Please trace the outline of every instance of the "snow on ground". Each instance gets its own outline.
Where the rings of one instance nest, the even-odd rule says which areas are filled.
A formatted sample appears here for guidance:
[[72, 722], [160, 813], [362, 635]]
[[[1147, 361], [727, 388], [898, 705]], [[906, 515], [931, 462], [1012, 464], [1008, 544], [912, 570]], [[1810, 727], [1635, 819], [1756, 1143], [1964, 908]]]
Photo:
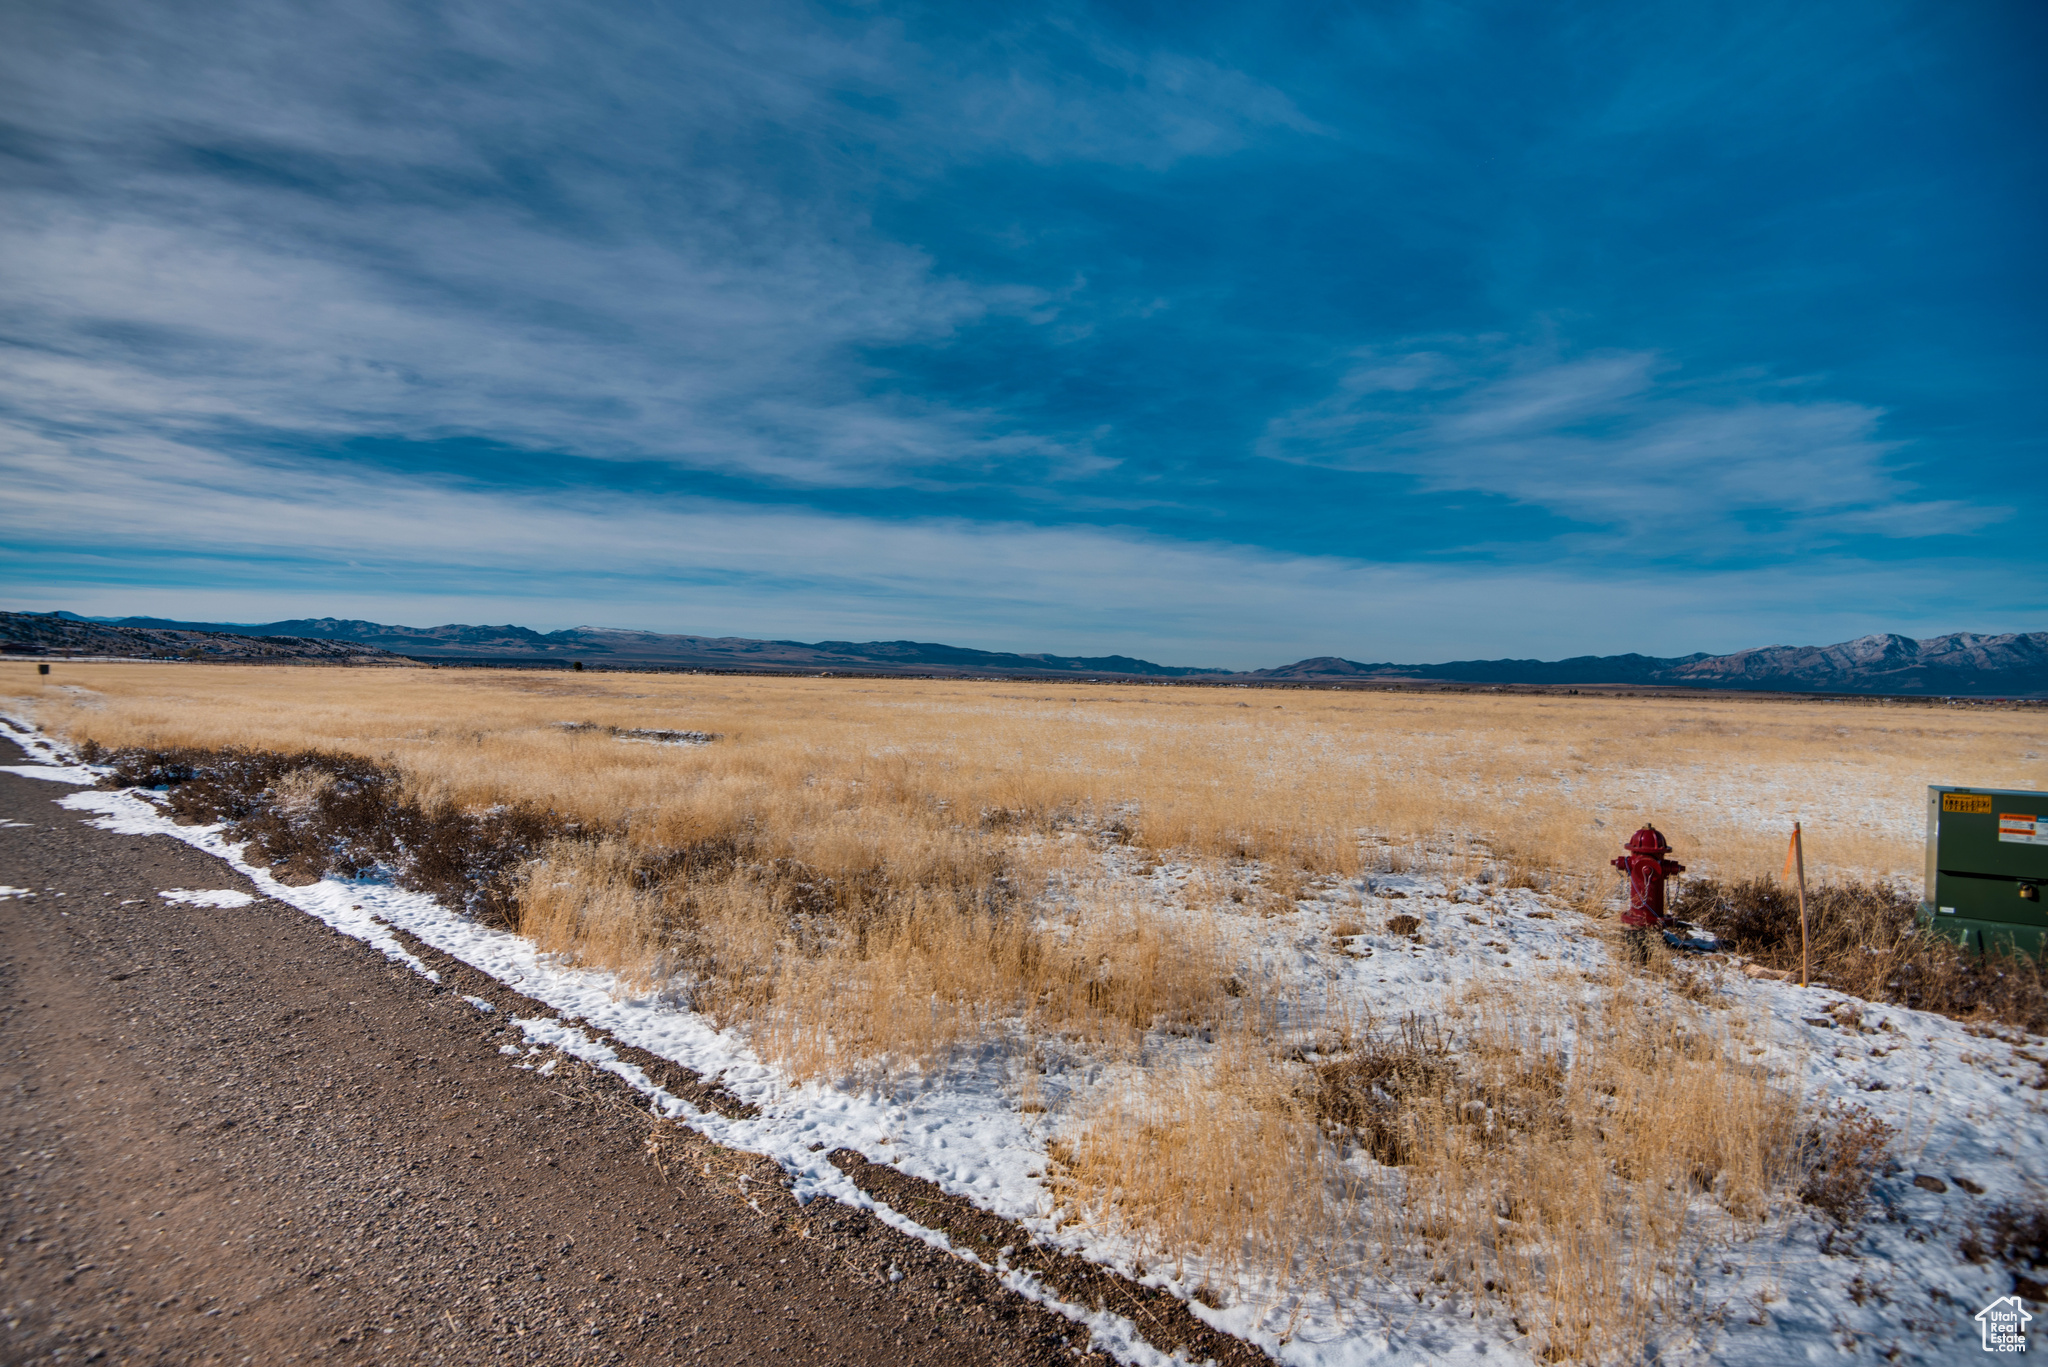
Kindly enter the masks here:
[[[1913, 845], [1925, 837], [1925, 818], [1922, 788], [1869, 783], [1869, 769], [1844, 761], [1791, 765], [1690, 765], [1670, 770], [1632, 770], [1600, 774], [1591, 806], [1604, 816], [1624, 818], [1651, 807], [1670, 814], [1670, 824], [1722, 825], [1780, 836], [1798, 819], [1811, 824], [1823, 816], [1834, 825]], [[1829, 794], [1825, 812], [1816, 811], [1812, 799], [1813, 793]]]
[[[1859, 1104], [1897, 1128], [1900, 1171], [1878, 1183], [1879, 1215], [1859, 1227], [1848, 1252], [1824, 1256], [1820, 1216], [1796, 1206], [1746, 1242], [1715, 1250], [1703, 1272], [1727, 1314], [1692, 1346], [1667, 1348], [1665, 1359], [1764, 1364], [1827, 1360], [1866, 1349], [1904, 1361], [1941, 1362], [1978, 1349], [1971, 1314], [2010, 1289], [2003, 1271], [1962, 1261], [1955, 1243], [1974, 1213], [2006, 1200], [2040, 1199], [2048, 1173], [2043, 1041], [1978, 1033], [1944, 1018], [1721, 970], [1731, 1009], [1762, 1024], [1760, 1059], [1830, 1105]], [[514, 1019], [528, 1042], [508, 1063], [529, 1068], [550, 1047], [616, 1074], [649, 1098], [650, 1107], [725, 1145], [773, 1156], [790, 1174], [800, 1201], [829, 1195], [944, 1249], [945, 1238], [869, 1198], [824, 1157], [842, 1145], [963, 1195], [1052, 1242], [1134, 1274], [1142, 1249], [1103, 1230], [1055, 1222], [1045, 1156], [1062, 1123], [1019, 1108], [1008, 1051], [993, 1045], [898, 1089], [787, 1079], [745, 1043], [666, 994], [633, 991], [608, 973], [565, 966], [510, 932], [482, 928], [423, 895], [374, 879], [287, 887], [243, 860], [218, 827], [177, 827], [147, 793], [83, 790], [60, 800], [111, 831], [171, 835], [222, 857], [265, 892], [435, 978], [391, 933], [394, 926], [548, 1005], [554, 1016]], [[1492, 984], [1525, 992], [1566, 989], [1605, 967], [1605, 950], [1577, 913], [1530, 889], [1384, 874], [1320, 890], [1286, 915], [1235, 918], [1229, 947], [1241, 971], [1314, 985], [1326, 999], [1384, 1022], [1440, 1010], [1453, 992]], [[1249, 1276], [1223, 1286], [1223, 1308], [1193, 1307], [1206, 1320], [1303, 1367], [1529, 1362], [1533, 1342], [1454, 1298], [1418, 1302], [1396, 1285], [1336, 1304], [1320, 1291], [1284, 1300]], [[732, 1120], [667, 1093], [581, 1027], [586, 1024], [713, 1079], [759, 1112]], [[1165, 1362], [1127, 1319], [1057, 1302], [1023, 1273], [1002, 1269], [1006, 1283], [1089, 1327], [1095, 1342], [1129, 1363]], [[1042, 1091], [1074, 1114], [1129, 1074], [1078, 1052], [1050, 1050]], [[1111, 855], [1108, 874], [1168, 905], [1185, 902], [1193, 871], [1177, 866], [1120, 869]], [[16, 768], [80, 784], [95, 778], [40, 735], [20, 737], [48, 765]], [[1158, 1037], [1145, 1046], [1154, 1062], [1205, 1047], [1199, 1040]], [[1178, 1284], [1154, 1269], [1139, 1278], [1189, 1295], [1203, 1271], [1190, 1266]], [[1400, 914], [1417, 918], [1420, 939], [1386, 928]], [[1941, 1192], [1915, 1186], [1915, 1175], [1940, 1179]]]
[[0, 771], [31, 778], [81, 785], [95, 783], [98, 778], [98, 772], [85, 766], [49, 765], [29, 765], [25, 766], [0, 766]]
[[215, 908], [231, 908], [249, 905], [255, 900], [250, 894], [236, 890], [224, 889], [202, 890], [175, 889], [158, 892], [159, 897], [172, 902]]

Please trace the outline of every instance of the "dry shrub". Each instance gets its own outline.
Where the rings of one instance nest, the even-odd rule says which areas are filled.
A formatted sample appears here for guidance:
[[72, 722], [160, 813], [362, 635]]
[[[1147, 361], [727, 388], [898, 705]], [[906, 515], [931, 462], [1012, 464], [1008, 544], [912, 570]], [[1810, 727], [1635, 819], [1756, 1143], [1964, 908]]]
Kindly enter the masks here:
[[679, 955], [698, 1006], [722, 1022], [750, 1025], [756, 1044], [796, 1076], [855, 1074], [893, 1064], [928, 1067], [942, 1062], [955, 1046], [984, 1032], [993, 1017], [1014, 1013], [1021, 1006], [1020, 971], [1030, 936], [1016, 910], [915, 888], [901, 890], [858, 919], [839, 920], [778, 905], [775, 885], [750, 869], [688, 888], [689, 913]]
[[877, 839], [875, 832], [842, 822], [801, 842], [818, 864], [788, 855], [762, 859], [764, 840], [702, 842], [695, 848], [655, 855], [617, 840], [557, 842], [528, 870], [521, 892], [521, 930], [549, 950], [620, 972], [630, 981], [688, 988], [696, 1006], [726, 1024], [752, 1025], [761, 1046], [801, 1076], [890, 1059], [928, 1065], [983, 1028], [988, 1013], [1021, 1009], [1023, 968], [1032, 959], [1026, 923], [1006, 885], [1001, 861], [985, 843], [960, 833], [924, 832], [919, 839]]
[[1227, 975], [1215, 946], [1215, 927], [1183, 918], [1170, 927], [1158, 908], [1134, 902], [1085, 904], [1067, 922], [1043, 923], [1011, 896], [1001, 873], [943, 880], [939, 869], [961, 874], [965, 860], [925, 860], [909, 869], [871, 868], [866, 879], [829, 880], [796, 861], [656, 860], [606, 840], [555, 842], [529, 867], [520, 889], [521, 929], [547, 951], [614, 969], [636, 984], [687, 988], [695, 1006], [724, 1024], [746, 1024], [760, 1047], [796, 1076], [855, 1075], [891, 1065], [933, 1067], [960, 1044], [999, 1032], [1025, 1036], [1066, 1035], [1115, 1052], [1159, 1028], [1192, 1031], [1215, 1016]]
[[91, 745], [87, 758], [114, 768], [102, 786], [164, 789], [168, 811], [183, 824], [227, 823], [230, 838], [248, 842], [247, 855], [290, 882], [311, 882], [322, 876], [361, 877], [380, 873], [497, 926], [515, 921], [514, 899], [523, 867], [549, 840], [574, 829], [576, 824], [542, 808], [508, 805], [472, 812], [418, 793], [398, 771], [354, 755], [319, 751], [280, 753], [241, 750], [137, 749], [110, 751]]
[[1218, 1017], [1228, 987], [1213, 929], [1138, 903], [1096, 904], [1076, 916], [1074, 924], [1047, 925], [1009, 904], [941, 900], [925, 892], [908, 892], [855, 934], [843, 927], [811, 927], [809, 935], [774, 935], [778, 924], [741, 880], [734, 880], [713, 891], [691, 929], [690, 966], [702, 974], [699, 1003], [725, 1018], [752, 1021], [764, 1047], [798, 1075], [859, 1073], [867, 1063], [934, 1067], [963, 1043], [1002, 1034], [1035, 1041], [1060, 1035], [1113, 1054], [1132, 1051], [1152, 1029], [1191, 1031]]
[[1868, 1208], [1871, 1186], [1886, 1165], [1896, 1129], [1863, 1107], [1850, 1105], [1827, 1116], [1810, 1128], [1805, 1141], [1810, 1155], [1808, 1170], [1800, 1190], [1800, 1199], [1831, 1217], [1844, 1230], [1858, 1223]]
[[272, 802], [280, 815], [288, 819], [303, 819], [317, 811], [325, 794], [332, 789], [336, 781], [335, 773], [324, 769], [304, 767], [288, 772], [271, 787]]
[[2037, 1200], [2030, 1203], [2006, 1203], [1994, 1208], [1972, 1223], [1958, 1246], [1963, 1256], [1975, 1263], [1997, 1262], [2012, 1272], [2016, 1293], [2033, 1300], [2048, 1298], [2048, 1288], [2038, 1274], [2048, 1266], [2048, 1208]]
[[1314, 1064], [1313, 1104], [1317, 1118], [1337, 1134], [1351, 1138], [1383, 1165], [1401, 1165], [1412, 1162], [1417, 1136], [1413, 1110], [1419, 1102], [1443, 1095], [1452, 1085], [1456, 1074], [1449, 1043], [1440, 1022], [1409, 1014], [1395, 1030], [1383, 1034], [1370, 1032], [1342, 1043], [1338, 1056]]
[[[1847, 993], [1967, 1020], [1992, 1020], [2038, 1033], [2048, 1029], [2048, 983], [2036, 961], [2002, 947], [1981, 955], [1917, 928], [1918, 901], [1896, 887], [1852, 881], [1830, 881], [1808, 890], [1808, 951], [1813, 979]], [[1726, 883], [1711, 879], [1687, 880], [1672, 905], [1674, 914], [1713, 930], [1738, 951], [1772, 968], [1797, 971], [1801, 965], [1797, 892], [1774, 878], [1754, 878]]]

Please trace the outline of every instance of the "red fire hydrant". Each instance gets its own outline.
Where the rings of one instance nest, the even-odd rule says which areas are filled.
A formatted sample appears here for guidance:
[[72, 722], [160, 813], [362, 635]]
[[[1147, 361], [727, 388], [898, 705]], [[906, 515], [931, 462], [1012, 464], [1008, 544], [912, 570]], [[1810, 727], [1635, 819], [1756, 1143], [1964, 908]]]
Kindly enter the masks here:
[[1638, 962], [1647, 961], [1650, 931], [1663, 925], [1666, 920], [1665, 878], [1684, 872], [1685, 866], [1663, 857], [1671, 851], [1671, 846], [1653, 825], [1645, 824], [1630, 839], [1626, 847], [1628, 853], [1610, 862], [1628, 877], [1629, 905], [1621, 919], [1631, 955]]

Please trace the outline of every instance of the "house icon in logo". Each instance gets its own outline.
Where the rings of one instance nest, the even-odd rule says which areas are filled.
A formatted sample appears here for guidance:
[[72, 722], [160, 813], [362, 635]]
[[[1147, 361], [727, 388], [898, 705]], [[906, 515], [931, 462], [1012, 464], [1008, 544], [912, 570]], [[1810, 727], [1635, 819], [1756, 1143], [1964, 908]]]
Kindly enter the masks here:
[[1994, 1301], [1974, 1316], [1981, 1326], [1983, 1350], [1989, 1352], [2027, 1352], [2026, 1324], [2033, 1318], [2017, 1296], [2006, 1296]]

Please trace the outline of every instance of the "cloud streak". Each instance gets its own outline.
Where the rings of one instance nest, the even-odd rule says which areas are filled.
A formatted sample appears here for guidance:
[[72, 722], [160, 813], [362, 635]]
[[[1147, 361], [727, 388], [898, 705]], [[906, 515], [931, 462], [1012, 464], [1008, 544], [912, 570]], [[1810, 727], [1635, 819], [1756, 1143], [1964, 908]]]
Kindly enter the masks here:
[[1269, 422], [1258, 447], [1270, 459], [1410, 477], [1424, 490], [1492, 493], [1587, 524], [1604, 542], [1656, 547], [1666, 554], [1748, 554], [1788, 537], [1812, 541], [1858, 534], [1917, 539], [1973, 532], [2011, 516], [2007, 507], [1915, 497], [1914, 485], [1893, 467], [1900, 444], [1881, 435], [1883, 412], [1875, 407], [1811, 397], [1797, 385], [1746, 377], [1687, 383], [1670, 362], [1648, 351], [1571, 357], [1554, 346], [1512, 345], [1496, 339], [1439, 341], [1355, 356], [1328, 396]]
[[[1312, 130], [1284, 96], [1214, 62], [1091, 45], [1081, 70], [1004, 59], [998, 41], [944, 64], [889, 24], [835, 25], [796, 8], [740, 24], [707, 13], [660, 25], [553, 6], [313, 7], [261, 4], [177, 14], [117, 9], [46, 19], [43, 51], [16, 49], [12, 117], [31, 134], [36, 171], [13, 194], [0, 233], [12, 355], [0, 396], [14, 411], [82, 430], [161, 424], [427, 437], [469, 433], [539, 449], [672, 463], [824, 488], [1019, 470], [1023, 480], [1100, 467], [1058, 437], [1021, 431], [1001, 413], [898, 390], [865, 356], [879, 348], [940, 344], [994, 317], [1056, 325], [1064, 305], [1041, 287], [945, 274], [924, 251], [875, 232], [864, 202], [878, 179], [1009, 155], [1159, 166], [1240, 148], [1261, 129]], [[913, 116], [877, 111], [915, 98]]]
[[[550, 628], [587, 622], [696, 633], [786, 637], [929, 636], [991, 648], [1143, 652], [1170, 662], [1258, 668], [1299, 657], [1303, 640], [1354, 659], [1420, 660], [1467, 654], [1476, 635], [1496, 654], [1552, 655], [1561, 628], [1643, 651], [1732, 648], [1786, 622], [1811, 619], [1810, 594], [1829, 595], [1831, 628], [1846, 639], [1883, 622], [1933, 631], [1937, 619], [1903, 621], [1893, 607], [1920, 571], [1816, 564], [1791, 596], [1774, 574], [1732, 572], [1704, 582], [1668, 572], [1591, 581], [1567, 568], [1389, 565], [1354, 557], [1285, 555], [1238, 543], [1168, 541], [1132, 528], [1045, 527], [948, 519], [890, 521], [686, 498], [620, 500], [593, 493], [521, 493], [400, 477], [372, 485], [330, 467], [250, 462], [150, 438], [89, 459], [50, 444], [18, 459], [8, 475], [24, 523], [37, 529], [12, 556], [13, 607], [44, 607], [65, 575], [77, 608], [254, 617], [356, 613], [415, 621], [472, 618], [477, 600]], [[173, 591], [150, 587], [170, 564], [185, 584]], [[83, 564], [67, 547], [103, 546]], [[257, 577], [263, 593], [237, 586]]]

